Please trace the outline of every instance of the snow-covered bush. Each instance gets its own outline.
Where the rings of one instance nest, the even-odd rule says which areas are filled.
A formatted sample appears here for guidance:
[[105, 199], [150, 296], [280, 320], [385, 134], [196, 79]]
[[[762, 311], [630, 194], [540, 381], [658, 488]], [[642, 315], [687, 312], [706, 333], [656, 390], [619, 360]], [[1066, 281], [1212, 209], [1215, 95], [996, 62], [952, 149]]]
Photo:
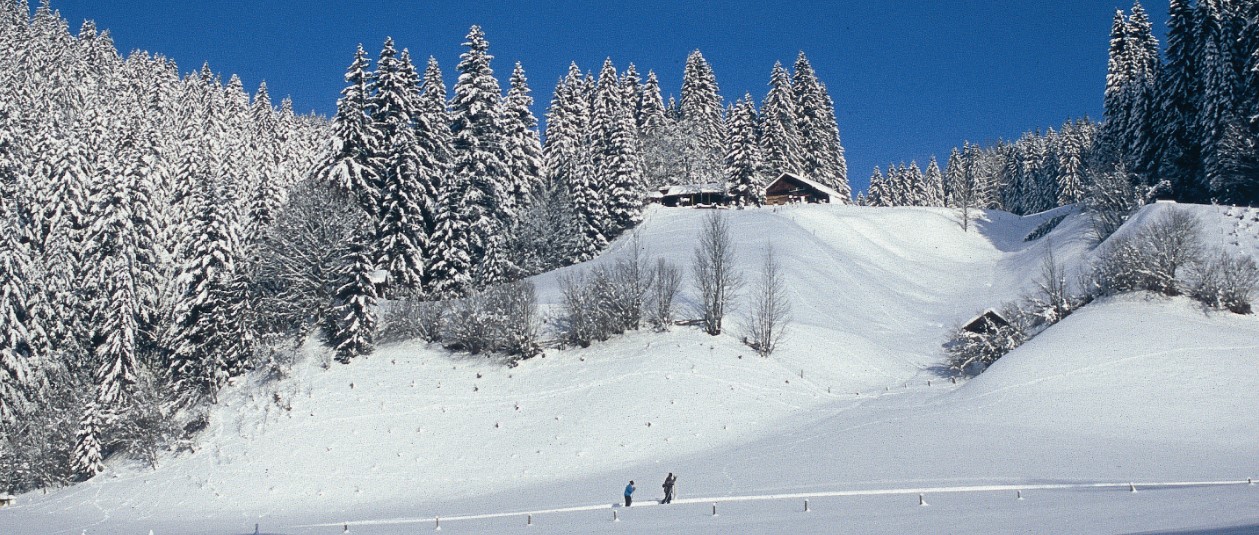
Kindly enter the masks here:
[[1146, 289], [1168, 295], [1178, 295], [1182, 293], [1181, 281], [1177, 279], [1184, 274], [1184, 268], [1193, 267], [1202, 261], [1202, 249], [1200, 244], [1201, 230], [1201, 223], [1192, 213], [1182, 210], [1171, 210], [1149, 225], [1139, 233], [1137, 238], [1143, 250], [1147, 265], [1148, 279], [1146, 285]]
[[1259, 267], [1252, 258], [1245, 256], [1234, 256], [1222, 251], [1218, 256], [1203, 265], [1190, 292], [1191, 297], [1211, 307], [1225, 309], [1240, 314], [1248, 314], [1252, 312], [1251, 299], [1259, 285]]
[[485, 353], [497, 353], [509, 356], [511, 362], [541, 355], [541, 347], [538, 341], [538, 324], [534, 288], [530, 282], [515, 282], [490, 287], [481, 292], [469, 296], [452, 303], [451, 317], [445, 322], [446, 327], [442, 342], [447, 348], [476, 354]]
[[1201, 262], [1200, 223], [1193, 215], [1183, 211], [1175, 210], [1169, 212], [1143, 229], [1130, 235], [1112, 236], [1105, 245], [1094, 266], [1090, 282], [1091, 290], [1097, 295], [1111, 295], [1131, 291], [1146, 290], [1171, 296], [1183, 294], [1186, 268], [1192, 268]]
[[398, 301], [390, 301], [381, 305], [382, 315], [377, 338], [382, 343], [388, 343], [416, 339], [432, 342], [440, 341], [444, 325], [444, 320], [450, 305], [448, 301], [422, 301], [406, 299]]

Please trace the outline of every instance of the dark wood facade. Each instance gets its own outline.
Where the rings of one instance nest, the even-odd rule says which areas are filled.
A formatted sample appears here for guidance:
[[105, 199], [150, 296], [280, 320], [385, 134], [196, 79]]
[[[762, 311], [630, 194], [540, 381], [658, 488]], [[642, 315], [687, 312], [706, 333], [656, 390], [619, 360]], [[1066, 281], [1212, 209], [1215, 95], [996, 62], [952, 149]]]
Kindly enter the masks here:
[[668, 186], [661, 189], [657, 202], [668, 207], [680, 207], [706, 205], [711, 206], [728, 204], [729, 198], [722, 184], [698, 184], [694, 185]]
[[784, 173], [765, 188], [765, 204], [772, 205], [780, 205], [796, 203], [831, 203], [840, 195], [833, 190], [815, 182], [790, 173]]

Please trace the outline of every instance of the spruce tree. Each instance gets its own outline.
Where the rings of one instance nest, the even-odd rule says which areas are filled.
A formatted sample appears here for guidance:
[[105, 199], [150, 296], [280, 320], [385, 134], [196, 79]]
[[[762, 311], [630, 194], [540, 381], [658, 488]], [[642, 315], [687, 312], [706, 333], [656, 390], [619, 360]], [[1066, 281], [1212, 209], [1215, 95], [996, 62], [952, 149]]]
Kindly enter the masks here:
[[[25, 244], [19, 241], [17, 232], [0, 232], [0, 422], [12, 422], [16, 411], [24, 408], [29, 401], [29, 389], [33, 381], [31, 329], [29, 323], [31, 319], [28, 307], [32, 297], [32, 289], [29, 285], [32, 277], [30, 253]], [[12, 199], [0, 199], [0, 215], [6, 229], [17, 229], [20, 224], [11, 205]]]
[[237, 270], [238, 239], [235, 230], [232, 198], [215, 179], [202, 176], [194, 204], [195, 212], [180, 255], [184, 260], [178, 277], [172, 321], [165, 336], [170, 371], [181, 394], [188, 400], [203, 396], [216, 401], [217, 392], [248, 358], [241, 350], [253, 340], [250, 333], [240, 330], [247, 318], [232, 316], [240, 311], [242, 299]]
[[924, 187], [923, 206], [940, 207], [945, 206], [944, 183], [943, 176], [935, 156], [931, 156], [923, 181]]
[[512, 178], [513, 192], [516, 206], [522, 211], [527, 210], [535, 195], [539, 195], [545, 183], [545, 162], [537, 129], [538, 122], [531, 110], [534, 101], [522, 66], [518, 61], [510, 81], [510, 87], [504, 104], [506, 133], [509, 159], [509, 174]]
[[737, 105], [731, 117], [728, 130], [725, 178], [729, 195], [735, 205], [742, 206], [761, 203], [762, 191], [762, 173], [763, 164], [757, 138], [757, 117], [751, 94], [747, 94]]
[[464, 197], [463, 204], [467, 211], [459, 215], [467, 221], [469, 232], [469, 255], [477, 271], [476, 279], [482, 284], [491, 284], [506, 280], [513, 276], [513, 269], [503, 253], [509, 240], [507, 234], [514, 225], [516, 214], [508, 173], [502, 107], [502, 92], [490, 66], [492, 56], [488, 54], [488, 43], [480, 27], [473, 25], [464, 44], [468, 49], [462, 56], [458, 68], [460, 74], [451, 104], [454, 159], [453, 178]]
[[1126, 31], [1128, 43], [1126, 47], [1132, 57], [1133, 78], [1127, 91], [1131, 100], [1130, 125], [1126, 136], [1128, 143], [1127, 151], [1134, 171], [1147, 177], [1147, 183], [1152, 182], [1156, 163], [1157, 128], [1155, 115], [1157, 111], [1157, 83], [1160, 72], [1159, 44], [1154, 35], [1148, 16], [1140, 3], [1136, 1], [1132, 8]]
[[1133, 76], [1133, 68], [1127, 33], [1127, 23], [1121, 10], [1117, 10], [1112, 24], [1107, 73], [1103, 103], [1105, 122], [1102, 151], [1111, 162], [1126, 158], [1127, 140], [1125, 136], [1131, 131], [1131, 94], [1128, 89]]
[[773, 179], [785, 172], [802, 173], [803, 161], [800, 136], [796, 126], [797, 120], [796, 104], [789, 74], [782, 66], [780, 62], [776, 62], [771, 73], [770, 90], [763, 101], [760, 114], [761, 150], [764, 161], [764, 175]]
[[74, 474], [84, 479], [88, 479], [98, 474], [104, 470], [102, 452], [103, 448], [99, 438], [103, 431], [104, 423], [96, 403], [90, 401], [84, 408], [76, 435], [75, 444], [71, 460], [71, 468]]
[[371, 275], [374, 269], [369, 251], [363, 245], [353, 244], [337, 274], [338, 285], [333, 295], [332, 307], [329, 315], [328, 342], [335, 352], [337, 362], [346, 363], [356, 357], [372, 353], [376, 323], [375, 312], [377, 297]]
[[667, 119], [664, 104], [657, 77], [653, 71], [649, 71], [644, 85], [641, 91], [641, 98], [637, 106], [636, 123], [641, 134], [645, 136], [664, 126]]
[[596, 183], [589, 201], [605, 205], [603, 210], [584, 210], [586, 216], [594, 218], [591, 222], [607, 239], [611, 240], [640, 221], [644, 194], [640, 175], [637, 136], [632, 109], [618, 80], [616, 71], [609, 57], [605, 62], [593, 97], [591, 117], [591, 133]]
[[424, 219], [425, 183], [433, 174], [433, 156], [422, 145], [413, 124], [421, 116], [418, 77], [406, 51], [400, 58], [395, 52], [392, 39], [388, 39], [381, 54], [373, 84], [371, 104], [372, 119], [382, 137], [377, 160], [383, 164], [375, 233], [375, 264], [389, 273], [388, 283], [399, 292], [420, 291], [424, 277], [424, 252], [428, 244], [425, 229], [430, 226]]
[[319, 175], [326, 182], [333, 185], [353, 199], [368, 213], [375, 216], [380, 203], [378, 196], [380, 189], [379, 162], [375, 159], [378, 152], [377, 141], [379, 137], [375, 123], [368, 117], [371, 94], [368, 87], [370, 76], [367, 70], [369, 59], [360, 44], [354, 60], [348, 68], [345, 77], [347, 85], [342, 91], [338, 104], [338, 110], [333, 120], [333, 136], [337, 143], [334, 153], [320, 168]]
[[801, 143], [801, 172], [845, 195], [844, 202], [849, 202], [850, 190], [847, 179], [847, 166], [839, 136], [833, 103], [823, 84], [818, 79], [805, 55], [801, 51], [794, 66], [792, 89], [796, 106], [796, 121]]
[[708, 183], [720, 181], [723, 171], [725, 132], [722, 114], [722, 103], [715, 75], [711, 67], [699, 51], [695, 50], [688, 57], [684, 73], [679, 110], [690, 149], [688, 153], [685, 180], [691, 183]]
[[873, 171], [870, 180], [870, 185], [868, 189], [868, 194], [865, 201], [868, 206], [877, 207], [890, 206], [888, 197], [889, 195], [886, 179], [880, 169], [876, 166]]

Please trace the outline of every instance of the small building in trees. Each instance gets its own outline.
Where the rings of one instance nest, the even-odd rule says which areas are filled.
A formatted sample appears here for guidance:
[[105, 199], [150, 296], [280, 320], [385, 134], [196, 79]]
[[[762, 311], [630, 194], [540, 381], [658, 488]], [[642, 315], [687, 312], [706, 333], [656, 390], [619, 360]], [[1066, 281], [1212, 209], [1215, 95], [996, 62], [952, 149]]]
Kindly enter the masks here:
[[765, 203], [771, 205], [780, 205], [796, 203], [822, 203], [843, 202], [844, 196], [835, 190], [817, 182], [792, 173], [783, 173], [776, 179], [768, 184], [765, 189]]
[[1009, 322], [997, 312], [994, 310], [990, 309], [965, 323], [962, 329], [967, 332], [982, 335], [995, 333], [998, 329], [1009, 326]]
[[665, 186], [659, 189], [659, 195], [651, 195], [648, 199], [657, 201], [664, 206], [671, 207], [699, 206], [704, 205], [711, 206], [729, 204], [729, 196], [723, 183], [707, 183], [703, 184], [679, 185]]

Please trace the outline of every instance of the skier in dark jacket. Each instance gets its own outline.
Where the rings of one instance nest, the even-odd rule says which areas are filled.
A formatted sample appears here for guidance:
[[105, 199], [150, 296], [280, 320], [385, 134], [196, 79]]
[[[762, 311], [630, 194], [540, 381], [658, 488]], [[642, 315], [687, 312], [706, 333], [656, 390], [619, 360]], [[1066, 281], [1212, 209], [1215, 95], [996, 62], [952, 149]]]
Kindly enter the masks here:
[[634, 482], [631, 480], [625, 488], [624, 492], [625, 506], [627, 507], [631, 506], [632, 500], [632, 493], [635, 491]]
[[665, 494], [664, 499], [660, 502], [663, 504], [670, 504], [673, 498], [673, 493], [676, 477], [671, 473], [669, 473], [662, 486]]

